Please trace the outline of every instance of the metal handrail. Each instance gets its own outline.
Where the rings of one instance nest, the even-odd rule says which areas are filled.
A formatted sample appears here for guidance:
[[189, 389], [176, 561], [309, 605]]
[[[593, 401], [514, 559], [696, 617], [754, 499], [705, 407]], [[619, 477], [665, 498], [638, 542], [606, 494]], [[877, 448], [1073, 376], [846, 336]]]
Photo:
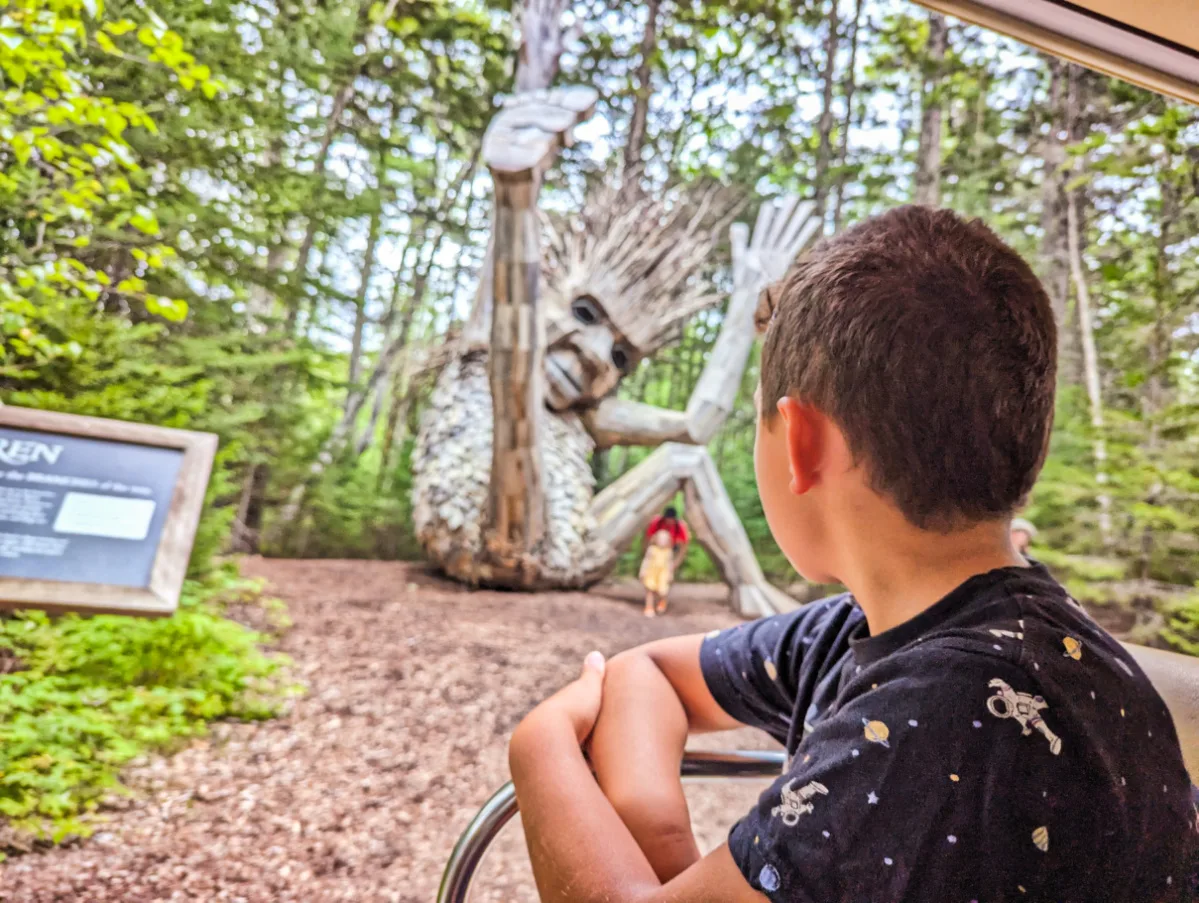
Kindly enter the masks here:
[[[472, 882], [487, 851], [502, 829], [518, 811], [514, 787], [509, 781], [501, 787], [483, 806], [463, 832], [450, 855], [437, 896], [438, 903], [467, 903]], [[687, 752], [682, 762], [681, 775], [686, 780], [735, 779], [775, 777], [782, 773], [786, 757], [782, 751], [731, 751], [727, 752]]]

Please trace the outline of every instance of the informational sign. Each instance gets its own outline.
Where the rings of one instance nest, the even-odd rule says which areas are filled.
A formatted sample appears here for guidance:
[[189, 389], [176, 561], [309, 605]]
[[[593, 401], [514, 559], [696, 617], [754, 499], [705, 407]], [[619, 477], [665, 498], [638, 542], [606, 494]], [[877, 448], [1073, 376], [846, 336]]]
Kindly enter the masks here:
[[8, 607], [166, 615], [175, 609], [196, 529], [217, 440], [212, 435], [130, 423], [0, 406], [0, 603]]

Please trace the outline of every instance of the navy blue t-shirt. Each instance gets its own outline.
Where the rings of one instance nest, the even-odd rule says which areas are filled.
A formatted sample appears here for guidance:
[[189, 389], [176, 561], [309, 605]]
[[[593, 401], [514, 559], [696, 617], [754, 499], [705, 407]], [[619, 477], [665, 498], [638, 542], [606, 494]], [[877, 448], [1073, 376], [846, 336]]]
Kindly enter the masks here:
[[813, 903], [999, 903], [1004, 900], [1055, 903], [1163, 903], [1193, 899], [1190, 878], [1197, 845], [1196, 812], [1172, 719], [1164, 703], [1128, 652], [1091, 620], [1041, 566], [999, 569], [972, 578], [916, 618], [874, 637], [850, 595], [823, 600], [789, 613], [708, 635], [701, 648], [701, 669], [716, 700], [733, 718], [765, 730], [787, 746], [786, 771], [730, 831], [729, 850], [748, 881], [774, 901]]

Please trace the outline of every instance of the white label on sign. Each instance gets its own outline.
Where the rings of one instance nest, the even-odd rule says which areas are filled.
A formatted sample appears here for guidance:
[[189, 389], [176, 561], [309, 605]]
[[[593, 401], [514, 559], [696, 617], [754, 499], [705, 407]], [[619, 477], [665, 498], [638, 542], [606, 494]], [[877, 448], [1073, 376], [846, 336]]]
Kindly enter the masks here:
[[113, 496], [74, 492], [67, 492], [53, 526], [54, 532], [139, 541], [146, 538], [156, 505], [153, 500], [124, 498]]

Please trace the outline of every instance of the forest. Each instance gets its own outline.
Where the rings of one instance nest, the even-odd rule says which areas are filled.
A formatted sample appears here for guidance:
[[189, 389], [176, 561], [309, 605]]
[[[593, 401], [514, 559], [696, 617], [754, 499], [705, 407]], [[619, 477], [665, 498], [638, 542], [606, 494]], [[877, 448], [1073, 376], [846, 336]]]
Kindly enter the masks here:
[[[134, 628], [26, 615], [0, 621], [1, 708], [7, 721], [0, 812], [26, 827], [50, 819], [59, 837], [84, 828], [71, 819], [111, 787], [115, 768], [143, 748], [195, 733], [212, 717], [267, 718], [289, 691], [276, 659], [256, 651], [255, 634], [222, 616], [256, 594], [226, 563], [241, 553], [310, 558], [417, 559], [410, 498], [413, 444], [435, 379], [468, 318], [487, 240], [491, 183], [480, 161], [482, 132], [514, 83], [518, 7], [486, 0], [174, 0], [155, 9], [140, 0], [9, 0], [0, 10], [0, 397], [7, 404], [216, 432], [221, 441], [183, 607], [174, 620]], [[897, 0], [652, 0], [640, 5], [580, 0], [557, 82], [595, 87], [600, 107], [547, 177], [542, 204], [561, 213], [580, 209], [588, 188], [618, 170], [658, 187], [717, 181], [744, 196], [748, 221], [761, 200], [792, 193], [813, 200], [827, 234], [890, 206], [917, 201], [983, 218], [1035, 265], [1061, 324], [1059, 398], [1051, 455], [1025, 515], [1040, 529], [1034, 549], [1082, 600], [1133, 639], [1199, 654], [1199, 111]], [[734, 414], [709, 447], [767, 576], [784, 586], [797, 579], [771, 540], [753, 483], [753, 359]], [[677, 410], [685, 405], [722, 321], [719, 306], [692, 317], [677, 343], [641, 365], [619, 388], [624, 396]], [[603, 487], [647, 454], [621, 448], [594, 454], [591, 468]], [[684, 577], [713, 579], [712, 565], [694, 554]], [[34, 718], [39, 698], [64, 712], [53, 721]], [[270, 607], [257, 627], [269, 633], [286, 618]], [[727, 247], [714, 281], [729, 281]], [[157, 681], [149, 696], [129, 689]]]
[[[506, 5], [432, 0], [344, 3], [175, 2], [155, 12], [141, 2], [18, 0], [0, 12], [0, 68], [3, 72], [0, 264], [1, 393], [12, 404], [215, 431], [222, 442], [196, 562], [234, 551], [310, 557], [416, 557], [408, 499], [410, 452], [432, 380], [470, 310], [489, 218], [489, 178], [479, 168], [480, 136], [514, 75], [514, 10]], [[545, 205], [576, 210], [588, 185], [619, 167], [643, 166], [642, 179], [664, 185], [714, 178], [755, 200], [789, 191], [815, 200], [828, 232], [900, 202], [937, 203], [986, 220], [1037, 266], [1061, 322], [1060, 402], [1051, 457], [1026, 514], [1039, 526], [1038, 550], [1095, 598], [1175, 599], [1199, 578], [1196, 333], [1199, 121], [1195, 110], [907, 4], [878, 1], [701, 3], [654, 1], [641, 6], [580, 2], [559, 81], [596, 87], [601, 108], [546, 180]], [[752, 365], [734, 416], [710, 447], [768, 574], [786, 583], [787, 567], [773, 548], [752, 486]], [[670, 408], [684, 405], [722, 318], [718, 307], [695, 316], [678, 342], [623, 382], [622, 393]], [[601, 486], [637, 462], [637, 451], [597, 453], [592, 467]]]

